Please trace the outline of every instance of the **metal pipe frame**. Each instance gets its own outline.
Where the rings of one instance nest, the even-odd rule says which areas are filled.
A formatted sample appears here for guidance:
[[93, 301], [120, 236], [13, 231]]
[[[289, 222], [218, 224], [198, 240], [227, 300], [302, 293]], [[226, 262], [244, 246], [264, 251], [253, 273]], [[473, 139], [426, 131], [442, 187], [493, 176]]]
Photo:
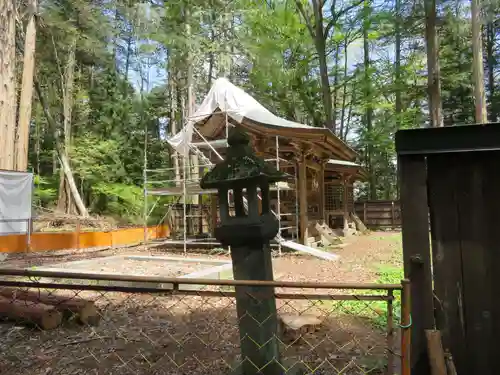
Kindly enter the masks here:
[[[147, 248], [147, 225], [148, 219], [153, 210], [148, 209], [147, 197], [152, 193], [148, 189], [148, 184], [162, 184], [176, 182], [174, 183], [182, 182], [182, 192], [183, 216], [183, 230], [184, 252], [187, 255], [187, 244], [188, 240], [187, 227], [187, 196], [188, 192], [187, 179], [187, 172], [190, 165], [190, 156], [191, 152], [203, 156], [203, 165], [200, 167], [210, 167], [213, 165], [200, 150], [191, 144], [189, 144], [188, 155], [181, 155], [182, 159], [182, 181], [177, 181], [176, 178], [168, 180], [156, 180], [148, 179], [148, 173], [158, 173], [175, 171], [175, 167], [158, 169], [147, 169], [147, 157], [146, 152], [144, 158], [144, 170], [143, 174], [144, 184], [144, 234], [144, 242]], [[277, 212], [272, 212], [276, 217], [278, 221], [279, 229], [277, 237], [278, 239], [278, 254], [282, 254], [282, 249], [281, 242], [282, 238], [281, 233], [283, 229], [281, 226], [281, 190], [279, 183], [276, 188], [278, 205]], [[266, 161], [275, 161], [277, 170], [283, 165], [290, 164], [294, 166], [295, 193], [297, 189], [297, 169], [295, 165], [288, 160], [283, 159], [279, 155], [279, 137], [276, 135], [276, 157], [272, 159], [266, 159]], [[201, 133], [196, 128], [195, 131], [207, 145], [210, 150], [221, 160], [223, 160], [222, 156], [215, 150]], [[228, 113], [225, 113], [225, 129], [226, 143], [229, 133], [229, 127], [234, 126], [228, 122]], [[295, 218], [297, 224], [298, 222], [298, 213], [297, 194], [295, 194]], [[296, 238], [297, 230], [294, 235], [292, 232], [292, 239]], [[147, 149], [147, 144], [145, 144], [145, 152]], [[167, 194], [171, 196], [176, 194]], [[285, 227], [289, 229], [294, 227]]]
[[[184, 285], [237, 286], [265, 286], [277, 288], [330, 289], [361, 290], [403, 290], [403, 284], [354, 283], [336, 283], [280, 281], [237, 280], [180, 278], [168, 278], [164, 277], [131, 275], [109, 274], [92, 274], [77, 272], [53, 271], [49, 271], [22, 269], [10, 269], [4, 268], [0, 270], [0, 276], [14, 277], [43, 278], [54, 278], [80, 280], [103, 281], [140, 282], [146, 283]], [[30, 285], [42, 285], [35, 281], [30, 282], [10, 280], [0, 280], [0, 285], [7, 285], [7, 283], [26, 283]], [[47, 283], [51, 285], [65, 285], [60, 283]], [[69, 284], [80, 288], [82, 285]]]

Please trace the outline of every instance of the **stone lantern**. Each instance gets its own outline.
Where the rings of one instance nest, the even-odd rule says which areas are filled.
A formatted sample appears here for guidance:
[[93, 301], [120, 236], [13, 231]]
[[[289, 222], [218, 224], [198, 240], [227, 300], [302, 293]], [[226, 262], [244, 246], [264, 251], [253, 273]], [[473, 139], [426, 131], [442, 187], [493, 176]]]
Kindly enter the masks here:
[[[257, 156], [252, 152], [247, 135], [238, 128], [232, 128], [229, 134], [228, 141], [229, 146], [225, 160], [219, 163], [201, 179], [202, 189], [217, 188], [220, 210], [220, 223], [215, 232], [215, 236], [223, 245], [231, 247], [234, 280], [256, 280], [269, 281], [273, 280], [272, 260], [269, 242], [278, 233], [278, 222], [270, 211], [269, 192], [269, 184], [286, 179], [285, 175]], [[242, 360], [241, 371], [242, 375], [277, 375], [283, 372], [280, 362], [277, 335], [277, 319], [275, 295], [273, 287], [236, 286], [236, 300], [239, 325]], [[232, 190], [235, 216], [230, 214], [228, 194]], [[258, 190], [260, 190], [263, 208], [259, 211]]]

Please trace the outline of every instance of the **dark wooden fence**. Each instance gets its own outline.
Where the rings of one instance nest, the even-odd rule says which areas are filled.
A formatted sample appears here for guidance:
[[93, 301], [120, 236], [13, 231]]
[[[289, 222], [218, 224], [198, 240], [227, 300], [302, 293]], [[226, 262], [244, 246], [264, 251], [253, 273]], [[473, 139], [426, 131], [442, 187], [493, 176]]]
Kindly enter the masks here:
[[354, 207], [357, 215], [368, 228], [397, 228], [401, 226], [401, 210], [399, 201], [385, 200], [379, 200], [377, 201], [365, 201], [355, 202]]

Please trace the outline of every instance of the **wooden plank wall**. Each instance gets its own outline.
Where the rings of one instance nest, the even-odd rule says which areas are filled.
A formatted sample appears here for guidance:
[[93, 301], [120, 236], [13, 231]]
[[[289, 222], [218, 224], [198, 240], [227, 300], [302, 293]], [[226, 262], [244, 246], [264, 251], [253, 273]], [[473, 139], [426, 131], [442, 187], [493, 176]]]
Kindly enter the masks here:
[[500, 253], [498, 249], [500, 237], [498, 213], [500, 209], [498, 194], [500, 190], [500, 175], [498, 171], [500, 152], [479, 152], [473, 153], [434, 155], [428, 157], [429, 186], [432, 230], [433, 268], [435, 291], [436, 325], [443, 333], [443, 347], [450, 349], [454, 359], [458, 374], [497, 374], [499, 370], [496, 360], [500, 354], [500, 348], [496, 343], [497, 334], [500, 334], [500, 306], [496, 284], [496, 276], [500, 271]]
[[[412, 320], [412, 375], [429, 375], [427, 352], [424, 330], [436, 328], [442, 332], [444, 349], [451, 351], [458, 374], [476, 374], [493, 375], [498, 373], [496, 360], [500, 354], [500, 348], [496, 343], [497, 334], [500, 335], [500, 304], [497, 297], [496, 275], [500, 273], [500, 252], [498, 248], [500, 241], [499, 220], [500, 202], [497, 195], [500, 190], [500, 151], [400, 156], [401, 196], [405, 276], [411, 280]], [[430, 217], [432, 248], [429, 243], [428, 217]]]
[[[59, 232], [45, 233], [39, 232], [31, 234], [28, 244], [28, 236], [24, 234], [20, 235], [10, 235], [0, 236], [0, 252], [9, 253], [15, 253], [31, 251], [33, 252], [70, 249], [79, 249], [95, 247], [109, 247], [133, 244], [143, 242], [144, 238], [144, 228], [133, 228], [121, 229], [105, 232]], [[148, 228], [148, 239], [156, 239], [169, 237], [170, 231], [169, 226], [154, 226]]]
[[368, 228], [397, 228], [401, 227], [401, 210], [399, 201], [389, 200], [379, 200], [377, 201], [359, 201], [354, 204], [355, 211], [358, 216]]

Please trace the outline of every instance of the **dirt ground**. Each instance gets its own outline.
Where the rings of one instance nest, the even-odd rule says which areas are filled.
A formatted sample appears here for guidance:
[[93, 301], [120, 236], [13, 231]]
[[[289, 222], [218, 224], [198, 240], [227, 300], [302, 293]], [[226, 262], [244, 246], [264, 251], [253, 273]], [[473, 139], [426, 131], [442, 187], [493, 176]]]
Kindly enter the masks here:
[[[24, 375], [71, 374], [135, 374], [180, 375], [239, 374], [229, 370], [239, 359], [239, 336], [234, 297], [221, 297], [87, 292], [87, 298], [94, 299], [101, 312], [101, 323], [96, 327], [85, 327], [69, 321], [53, 331], [42, 331], [10, 322], [0, 323], [0, 336], [4, 338], [0, 344], [0, 374]], [[340, 373], [350, 375], [384, 373], [387, 363], [387, 339], [383, 327], [376, 327], [362, 313], [375, 307], [372, 302], [356, 301], [337, 301], [314, 299], [297, 300], [293, 299], [277, 299], [278, 312], [298, 315], [309, 314], [319, 317], [322, 322], [317, 329], [304, 335], [298, 342], [280, 342], [280, 351], [290, 367], [301, 368], [296, 372], [288, 371], [286, 375], [299, 374], [331, 375]], [[401, 235], [396, 232], [373, 232], [368, 235], [349, 238], [342, 247], [328, 250], [341, 256], [337, 261], [331, 262], [300, 254], [287, 253], [274, 259], [274, 273], [277, 280], [351, 283], [378, 282], [381, 267], [401, 267]], [[16, 255], [2, 261], [2, 267], [31, 267], [123, 254], [179, 255], [179, 251], [134, 247], [118, 249], [101, 249]], [[229, 260], [228, 255], [219, 251], [189, 252], [189, 256]], [[83, 296], [81, 292], [65, 291]], [[304, 289], [301, 293], [314, 293]], [[380, 311], [384, 315], [384, 302]], [[397, 358], [394, 366], [397, 374]]]
[[[324, 250], [340, 255], [338, 260], [331, 262], [298, 253], [283, 252], [282, 257], [276, 257], [274, 261], [274, 274], [276, 280], [300, 281], [335, 282], [349, 283], [358, 282], [377, 282], [377, 273], [383, 266], [400, 267], [402, 263], [401, 254], [401, 232], [372, 232], [368, 235], [349, 237], [341, 247]], [[79, 260], [93, 259], [116, 255], [180, 255], [182, 250], [174, 250], [166, 248], [149, 248], [141, 246], [113, 249], [94, 249], [70, 250], [24, 254], [14, 254], [9, 256], [0, 263], [2, 268], [20, 268], [45, 266]], [[231, 260], [228, 254], [219, 250], [194, 250], [188, 250], [188, 256], [192, 258], [196, 257]], [[143, 267], [139, 274], [147, 274], [147, 267]], [[105, 272], [112, 272], [112, 268], [107, 267]]]
[[294, 281], [306, 281], [352, 283], [376, 282], [378, 278], [377, 273], [381, 267], [387, 266], [396, 267], [401, 266], [402, 262], [401, 253], [401, 232], [373, 232], [368, 235], [351, 237], [345, 241], [345, 246], [329, 250], [340, 256], [337, 261], [331, 262], [315, 258], [296, 255], [286, 256], [277, 260], [275, 269], [276, 279]]

